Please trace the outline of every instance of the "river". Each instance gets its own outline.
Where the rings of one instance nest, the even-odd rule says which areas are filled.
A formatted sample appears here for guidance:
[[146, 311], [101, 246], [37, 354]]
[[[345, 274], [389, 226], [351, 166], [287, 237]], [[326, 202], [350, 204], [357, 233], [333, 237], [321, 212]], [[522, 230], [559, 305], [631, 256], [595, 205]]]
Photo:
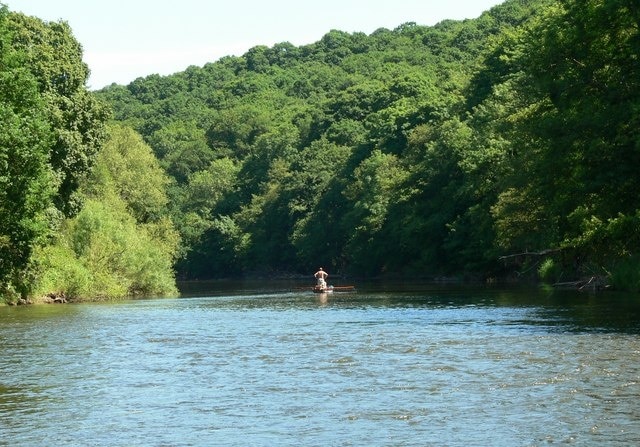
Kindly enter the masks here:
[[134, 300], [112, 303], [0, 307], [0, 446], [541, 446], [555, 445], [620, 446], [640, 445], [640, 295], [595, 294], [527, 289], [418, 285], [398, 288], [375, 284], [358, 288], [356, 292], [319, 295], [284, 287], [213, 287], [199, 291], [189, 288], [182, 298]]

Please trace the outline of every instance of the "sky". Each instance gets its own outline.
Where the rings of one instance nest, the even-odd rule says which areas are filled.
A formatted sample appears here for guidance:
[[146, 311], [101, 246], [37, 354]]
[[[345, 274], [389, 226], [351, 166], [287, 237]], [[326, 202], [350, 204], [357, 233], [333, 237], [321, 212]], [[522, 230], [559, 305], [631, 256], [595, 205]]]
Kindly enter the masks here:
[[87, 85], [91, 89], [99, 89], [112, 83], [128, 84], [137, 78], [155, 74], [166, 75], [182, 71], [192, 65], [200, 66], [230, 55], [240, 56], [256, 45], [270, 46], [282, 42], [289, 42], [297, 46], [315, 42], [331, 30], [371, 33], [380, 28], [393, 29], [404, 23], [413, 22], [422, 25], [433, 25], [445, 19], [459, 20], [476, 17], [504, 0], [328, 0], [309, 2], [298, 0], [237, 0], [227, 1], [205, 0], [99, 0], [0, 0], [12, 11], [34, 16], [46, 21], [66, 21], [84, 50], [84, 60], [92, 71]]

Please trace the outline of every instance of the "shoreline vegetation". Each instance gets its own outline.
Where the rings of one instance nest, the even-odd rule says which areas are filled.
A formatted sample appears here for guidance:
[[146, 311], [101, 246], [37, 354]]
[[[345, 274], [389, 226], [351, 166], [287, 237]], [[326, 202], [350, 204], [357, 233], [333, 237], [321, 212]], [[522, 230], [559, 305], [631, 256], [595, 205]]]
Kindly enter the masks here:
[[0, 303], [105, 301], [134, 296], [175, 296], [181, 279], [240, 277], [314, 271], [318, 265], [352, 278], [450, 278], [481, 283], [520, 282], [590, 290], [640, 291], [640, 149], [640, 65], [640, 7], [635, 1], [507, 0], [474, 19], [423, 26], [412, 22], [368, 34], [331, 30], [317, 42], [299, 47], [283, 41], [270, 47], [257, 45], [242, 56], [230, 56], [168, 76], [152, 74], [126, 85], [114, 84], [99, 91], [87, 91], [88, 66], [82, 61], [82, 47], [66, 22], [47, 22], [0, 7], [0, 251]]
[[[518, 278], [495, 278], [483, 279], [464, 277], [412, 277], [386, 276], [370, 278], [366, 278], [332, 275], [333, 282], [340, 284], [348, 282], [357, 284], [363, 282], [368, 284], [373, 283], [398, 284], [400, 288], [409, 287], [413, 285], [451, 286], [476, 285], [480, 287], [511, 286], [541, 288], [548, 288], [556, 290], [571, 290], [587, 293], [604, 293], [608, 291], [621, 291], [612, 287], [604, 277], [586, 277], [574, 281], [558, 282], [551, 284], [530, 278], [525, 280]], [[189, 296], [189, 289], [194, 287], [199, 289], [205, 284], [210, 284], [217, 288], [222, 284], [247, 282], [261, 284], [266, 287], [273, 283], [312, 284], [309, 275], [295, 274], [277, 275], [261, 274], [245, 276], [241, 278], [191, 279], [177, 282], [179, 292], [166, 295], [131, 295], [109, 298], [68, 298], [65, 292], [51, 293], [38, 297], [22, 298], [16, 301], [5, 303], [0, 302], [0, 305], [50, 305], [112, 301], [131, 299], [162, 298], [169, 298], [181, 296]]]

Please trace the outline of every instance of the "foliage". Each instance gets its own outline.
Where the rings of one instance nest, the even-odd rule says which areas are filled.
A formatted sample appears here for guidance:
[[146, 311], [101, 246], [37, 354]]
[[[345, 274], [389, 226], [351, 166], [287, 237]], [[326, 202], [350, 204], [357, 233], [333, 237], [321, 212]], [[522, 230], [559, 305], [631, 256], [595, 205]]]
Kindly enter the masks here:
[[376, 274], [388, 267], [388, 263], [393, 261], [393, 255], [395, 248], [392, 243], [383, 245], [374, 243], [378, 239], [386, 237], [385, 232], [387, 223], [390, 217], [389, 210], [394, 202], [399, 185], [406, 181], [406, 174], [396, 156], [392, 154], [385, 154], [378, 150], [374, 150], [368, 158], [362, 161], [354, 171], [353, 180], [344, 190], [344, 194], [350, 204], [349, 210], [343, 217], [342, 224], [348, 231], [348, 239], [345, 246], [348, 256], [348, 262], [358, 270], [368, 274]]
[[[623, 220], [628, 231], [636, 234], [638, 176], [632, 172], [638, 161], [638, 7], [632, 1], [560, 0], [509, 0], [471, 21], [445, 21], [430, 28], [406, 22], [393, 30], [381, 29], [369, 35], [331, 31], [315, 44], [297, 47], [287, 43], [255, 47], [241, 57], [228, 58], [164, 78], [150, 77], [125, 87], [115, 86], [100, 93], [111, 102], [119, 119], [136, 127], [158, 152], [166, 155], [169, 140], [157, 145], [159, 135], [171, 136], [173, 129], [191, 129], [173, 141], [198, 141], [198, 154], [179, 171], [168, 168], [179, 184], [175, 196], [180, 203], [181, 234], [201, 235], [187, 240], [185, 267], [209, 276], [258, 271], [313, 269], [318, 263], [350, 273], [427, 275], [473, 273], [488, 277], [508, 273], [498, 259], [501, 254], [555, 249], [563, 254], [542, 269], [546, 277], [557, 270], [569, 276], [606, 268], [622, 256], [635, 255], [637, 247], [614, 229]], [[202, 179], [192, 175], [216, 158], [232, 160], [237, 171], [225, 170], [223, 183], [206, 182], [213, 200], [196, 211], [189, 203], [203, 203], [190, 192]], [[162, 111], [179, 104], [190, 104], [166, 114]], [[197, 268], [201, 264], [216, 265], [210, 269]], [[214, 259], [226, 259], [227, 269]]]
[[166, 213], [167, 200], [166, 191], [168, 180], [151, 150], [132, 129], [121, 126], [110, 126], [109, 138], [98, 155], [96, 167], [81, 190], [85, 204], [77, 216], [66, 220], [55, 243], [43, 248], [34, 260], [40, 275], [37, 291], [39, 295], [64, 292], [70, 300], [111, 299], [134, 295], [172, 295], [176, 293], [173, 268], [179, 239]]
[[54, 200], [56, 207], [68, 216], [78, 211], [80, 205], [79, 200], [75, 195], [81, 181], [90, 170], [99, 147], [104, 139], [104, 123], [108, 116], [108, 110], [97, 99], [95, 95], [87, 91], [85, 86], [89, 72], [88, 68], [82, 60], [82, 48], [72, 34], [70, 27], [66, 22], [44, 22], [39, 19], [12, 12], [7, 19], [7, 27], [11, 35], [11, 47], [23, 55], [22, 66], [30, 71], [36, 79], [40, 96], [44, 100], [48, 113], [47, 119], [53, 133], [53, 140], [49, 152], [49, 162], [56, 175], [57, 191]]
[[14, 302], [21, 297], [62, 292], [71, 299], [110, 298], [134, 294], [158, 294], [175, 293], [173, 270], [178, 237], [167, 215], [167, 188], [169, 180], [150, 149], [134, 131], [120, 126], [112, 127], [108, 141], [98, 154], [106, 135], [105, 123], [108, 111], [85, 87], [88, 70], [82, 59], [81, 49], [66, 23], [47, 23], [35, 18], [9, 12], [3, 7], [0, 17], [0, 120], [0, 289], [6, 301]]
[[620, 290], [626, 290], [636, 292], [640, 292], [640, 257], [636, 255], [637, 256], [619, 259], [612, 268], [610, 278], [610, 282], [613, 287]]
[[637, 234], [640, 227], [636, 218], [640, 205], [637, 194], [639, 183], [633, 167], [640, 161], [638, 141], [638, 116], [640, 72], [637, 62], [640, 37], [638, 27], [640, 12], [635, 2], [616, 0], [607, 2], [574, 0], [561, 2], [547, 10], [528, 28], [523, 30], [520, 39], [512, 39], [505, 53], [516, 55], [518, 71], [513, 77], [513, 91], [521, 91], [520, 112], [513, 116], [514, 134], [511, 138], [515, 156], [511, 173], [504, 176], [502, 191], [493, 210], [504, 247], [517, 250], [561, 247], [574, 259], [575, 274], [605, 273], [619, 259], [638, 253]]
[[76, 193], [79, 179], [86, 175], [103, 137], [103, 122], [108, 111], [84, 86], [88, 72], [82, 60], [80, 47], [65, 23], [46, 23], [34, 18], [10, 12], [3, 5], [0, 9], [0, 293], [8, 301], [13, 302], [30, 294], [33, 277], [29, 265], [34, 250], [45, 243], [65, 214], [79, 209]]
[[[112, 85], [98, 92], [122, 127], [112, 127], [110, 141], [97, 153], [104, 111], [78, 81], [86, 73], [65, 24], [46, 24], [16, 15], [5, 28], [4, 43], [13, 31], [15, 52], [2, 54], [7, 61], [29, 61], [29, 71], [19, 62], [5, 63], [6, 79], [21, 73], [20, 88], [4, 89], [4, 137], [40, 155], [28, 158], [35, 166], [29, 182], [50, 187], [26, 190], [42, 199], [35, 208], [22, 208], [31, 234], [17, 238], [3, 228], [0, 250], [8, 250], [10, 237], [32, 241], [47, 233], [38, 224], [54, 210], [79, 217], [65, 222], [64, 236], [44, 255], [48, 266], [72, 252], [75, 260], [58, 277], [79, 276], [69, 287], [84, 288], [83, 270], [107, 273], [96, 277], [106, 295], [117, 295], [116, 284], [131, 292], [164, 283], [174, 260], [178, 275], [186, 278], [304, 272], [322, 265], [336, 273], [367, 275], [467, 275], [478, 279], [511, 274], [522, 265], [498, 261], [500, 256], [521, 253], [554, 253], [537, 271], [546, 280], [605, 274], [618, 284], [633, 289], [640, 244], [640, 178], [635, 171], [640, 161], [640, 65], [640, 8], [633, 0], [508, 0], [470, 21], [444, 21], [430, 28], [407, 22], [392, 30], [380, 29], [369, 35], [332, 30], [316, 43], [297, 47], [289, 43], [254, 47], [241, 57], [228, 57], [169, 76], [152, 75], [125, 86]], [[24, 116], [37, 132], [23, 133], [11, 122]], [[62, 38], [62, 47], [34, 43], [37, 36]], [[31, 114], [10, 96], [14, 93], [33, 106]], [[161, 260], [157, 271], [145, 260], [149, 253]], [[77, 197], [87, 199], [87, 208], [79, 208]]]
[[559, 281], [561, 277], [562, 273], [561, 266], [555, 261], [551, 258], [547, 258], [541, 262], [538, 268], [538, 274], [541, 280], [546, 283], [552, 284]]
[[[139, 294], [143, 295], [175, 293], [172, 271], [172, 258], [166, 254], [166, 250], [149, 229], [139, 226], [123, 206], [119, 207], [114, 203], [110, 205], [89, 198], [80, 213], [68, 223], [68, 227], [64, 229], [65, 236], [57, 245], [47, 248], [44, 259], [47, 263], [45, 267], [40, 292], [52, 292], [48, 287], [55, 285], [59, 287], [69, 287], [65, 291], [71, 300], [88, 299], [110, 299]], [[53, 276], [62, 276], [65, 282], [50, 281]]]
[[170, 181], [168, 177], [159, 165], [157, 158], [136, 132], [129, 128], [121, 126], [111, 126], [108, 139], [98, 154], [96, 166], [87, 181], [83, 192], [97, 196], [108, 195], [111, 190], [125, 202], [129, 211], [139, 223], [155, 222], [165, 214], [168, 201], [166, 193]]

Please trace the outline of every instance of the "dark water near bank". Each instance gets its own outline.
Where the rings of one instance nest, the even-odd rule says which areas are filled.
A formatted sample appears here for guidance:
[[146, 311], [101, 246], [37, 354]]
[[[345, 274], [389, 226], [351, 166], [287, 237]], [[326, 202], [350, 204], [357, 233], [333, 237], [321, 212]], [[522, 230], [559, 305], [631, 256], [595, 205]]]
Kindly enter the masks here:
[[219, 284], [207, 291], [188, 290], [185, 297], [100, 304], [0, 307], [0, 446], [544, 446], [548, 445], [621, 446], [640, 445], [640, 296], [453, 287], [369, 285], [354, 293], [320, 296], [282, 284], [265, 289], [256, 284]]

